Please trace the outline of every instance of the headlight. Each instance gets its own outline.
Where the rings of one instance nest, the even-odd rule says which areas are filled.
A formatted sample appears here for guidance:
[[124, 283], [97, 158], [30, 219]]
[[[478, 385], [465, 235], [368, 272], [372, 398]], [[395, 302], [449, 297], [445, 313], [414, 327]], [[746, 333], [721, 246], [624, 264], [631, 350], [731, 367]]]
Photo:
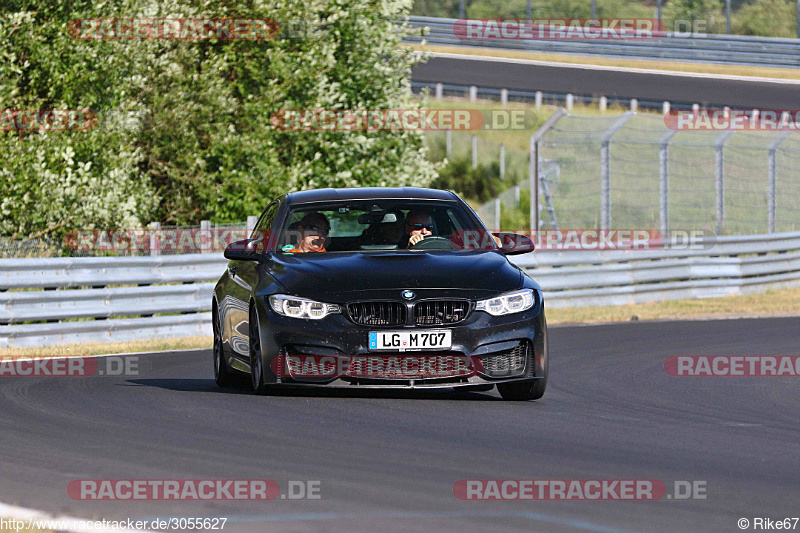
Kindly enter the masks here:
[[281, 315], [296, 318], [319, 320], [331, 314], [340, 313], [340, 305], [324, 303], [302, 298], [286, 295], [277, 294], [269, 296], [269, 302], [272, 309], [277, 313]]
[[523, 289], [485, 300], [481, 300], [477, 302], [476, 310], [484, 311], [494, 316], [498, 316], [526, 311], [535, 305], [535, 300], [534, 291], [531, 289]]

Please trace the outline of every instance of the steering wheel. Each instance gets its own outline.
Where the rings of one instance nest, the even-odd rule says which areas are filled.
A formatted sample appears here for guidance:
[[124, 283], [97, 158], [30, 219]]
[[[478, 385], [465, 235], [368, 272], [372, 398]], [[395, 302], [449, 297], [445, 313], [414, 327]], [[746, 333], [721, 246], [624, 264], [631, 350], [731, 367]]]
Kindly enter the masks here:
[[427, 236], [422, 240], [412, 245], [407, 249], [412, 250], [438, 250], [447, 249], [452, 250], [453, 248], [449, 238], [440, 236]]

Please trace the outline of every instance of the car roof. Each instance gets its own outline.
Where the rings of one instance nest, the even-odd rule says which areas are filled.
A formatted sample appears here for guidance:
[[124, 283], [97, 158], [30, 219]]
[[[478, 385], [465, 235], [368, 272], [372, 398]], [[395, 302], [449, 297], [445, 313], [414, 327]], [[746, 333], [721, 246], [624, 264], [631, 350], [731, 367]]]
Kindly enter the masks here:
[[453, 201], [458, 198], [453, 192], [443, 190], [415, 187], [359, 187], [357, 188], [331, 188], [317, 189], [294, 192], [287, 195], [287, 204], [294, 204], [308, 203], [329, 201], [387, 199], [434, 200], [442, 200]]

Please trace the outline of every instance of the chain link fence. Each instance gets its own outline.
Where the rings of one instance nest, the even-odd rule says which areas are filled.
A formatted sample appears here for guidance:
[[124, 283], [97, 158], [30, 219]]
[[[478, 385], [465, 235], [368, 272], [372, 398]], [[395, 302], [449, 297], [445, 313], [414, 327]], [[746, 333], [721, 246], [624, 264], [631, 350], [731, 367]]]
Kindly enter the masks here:
[[[628, 112], [616, 114], [578, 115], [566, 113], [538, 133], [527, 160], [535, 153], [538, 159], [538, 228], [658, 229], [665, 234], [671, 230], [701, 230], [707, 234], [744, 235], [800, 231], [800, 133], [789, 131], [676, 131], [668, 128], [662, 115]], [[530, 182], [527, 176], [521, 176], [518, 184], [477, 208], [477, 212], [488, 227], [510, 229], [530, 228], [529, 208]]]

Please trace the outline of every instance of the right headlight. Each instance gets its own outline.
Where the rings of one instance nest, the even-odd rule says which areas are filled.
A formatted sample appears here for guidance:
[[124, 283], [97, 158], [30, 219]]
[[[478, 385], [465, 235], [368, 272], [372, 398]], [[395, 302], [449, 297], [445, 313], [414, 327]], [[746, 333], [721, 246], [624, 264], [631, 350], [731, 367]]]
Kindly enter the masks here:
[[293, 296], [280, 294], [276, 294], [268, 297], [271, 308], [277, 313], [284, 316], [296, 318], [319, 320], [331, 314], [340, 313], [340, 306], [336, 304], [330, 304]]
[[522, 289], [484, 300], [478, 300], [475, 310], [484, 311], [494, 316], [498, 316], [516, 313], [525, 311], [534, 306], [536, 298], [532, 289]]

